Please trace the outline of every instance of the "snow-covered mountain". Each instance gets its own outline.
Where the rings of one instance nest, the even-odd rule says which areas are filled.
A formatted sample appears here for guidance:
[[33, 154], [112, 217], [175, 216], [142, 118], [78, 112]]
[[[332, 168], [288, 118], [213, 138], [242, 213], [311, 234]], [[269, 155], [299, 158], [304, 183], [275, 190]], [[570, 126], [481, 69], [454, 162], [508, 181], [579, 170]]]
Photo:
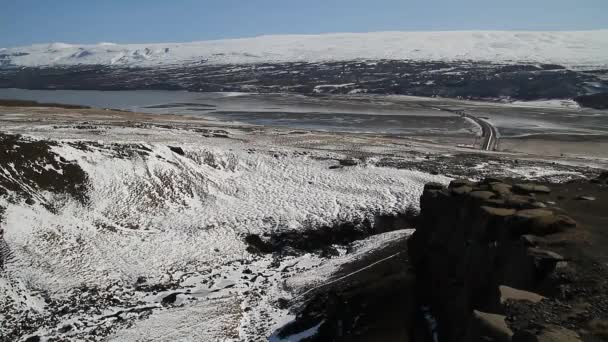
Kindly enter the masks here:
[[31, 46], [0, 49], [0, 66], [29, 66], [103, 65], [140, 66], [171, 65], [204, 62], [208, 64], [241, 64], [303, 62], [321, 62], [364, 59], [368, 60], [475, 61], [553, 63], [569, 66], [608, 66], [608, 30], [591, 31], [559, 32], [476, 31], [461, 32], [393, 32], [263, 36], [254, 38], [207, 41], [188, 43], [134, 44], [119, 45], [110, 43], [101, 43], [94, 45], [74, 45], [61, 43], [41, 44]]

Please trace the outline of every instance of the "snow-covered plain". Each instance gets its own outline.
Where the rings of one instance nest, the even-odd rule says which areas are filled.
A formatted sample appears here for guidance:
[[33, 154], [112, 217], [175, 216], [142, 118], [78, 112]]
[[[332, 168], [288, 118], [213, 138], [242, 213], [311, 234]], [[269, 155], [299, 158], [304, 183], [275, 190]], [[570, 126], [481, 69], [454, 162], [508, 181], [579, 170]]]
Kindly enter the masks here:
[[510, 62], [553, 63], [574, 67], [608, 66], [608, 29], [595, 31], [544, 32], [492, 31], [340, 33], [316, 35], [290, 35], [264, 36], [252, 38], [181, 43], [143, 44], [119, 44], [102, 43], [94, 45], [77, 45], [57, 43], [0, 49], [0, 65], [32, 66], [93, 64], [104, 65], [151, 66], [205, 62], [212, 64], [242, 64], [296, 62], [318, 62], [348, 60], [378, 60], [382, 59], [405, 60], [422, 60]]

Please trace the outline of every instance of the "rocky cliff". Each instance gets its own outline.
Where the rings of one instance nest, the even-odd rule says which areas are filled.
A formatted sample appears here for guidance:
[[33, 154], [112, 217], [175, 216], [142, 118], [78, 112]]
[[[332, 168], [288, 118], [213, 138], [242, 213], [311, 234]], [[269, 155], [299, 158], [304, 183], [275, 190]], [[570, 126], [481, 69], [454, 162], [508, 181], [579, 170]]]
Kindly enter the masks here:
[[414, 324], [413, 341], [435, 340], [443, 342], [476, 341], [600, 341], [606, 338], [606, 267], [580, 252], [587, 244], [586, 230], [557, 206], [551, 195], [551, 189], [545, 186], [526, 184], [508, 184], [498, 179], [488, 178], [478, 184], [465, 180], [454, 180], [447, 188], [439, 184], [427, 184], [421, 199], [421, 211], [417, 230], [408, 243], [408, 254], [416, 275], [416, 303], [412, 303], [419, 312], [417, 316], [421, 324]]

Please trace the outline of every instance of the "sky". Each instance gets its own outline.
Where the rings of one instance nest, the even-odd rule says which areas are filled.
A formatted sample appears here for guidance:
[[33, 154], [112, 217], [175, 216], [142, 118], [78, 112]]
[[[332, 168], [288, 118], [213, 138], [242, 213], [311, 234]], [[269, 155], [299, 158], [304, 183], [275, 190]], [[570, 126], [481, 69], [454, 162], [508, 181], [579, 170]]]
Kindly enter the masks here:
[[109, 42], [124, 43], [181, 42], [246, 37], [274, 34], [311, 34], [336, 32], [409, 31], [477, 30], [583, 30], [608, 28], [608, 0], [351, 0], [123, 0], [0, 0], [0, 48], [50, 42], [89, 43]]

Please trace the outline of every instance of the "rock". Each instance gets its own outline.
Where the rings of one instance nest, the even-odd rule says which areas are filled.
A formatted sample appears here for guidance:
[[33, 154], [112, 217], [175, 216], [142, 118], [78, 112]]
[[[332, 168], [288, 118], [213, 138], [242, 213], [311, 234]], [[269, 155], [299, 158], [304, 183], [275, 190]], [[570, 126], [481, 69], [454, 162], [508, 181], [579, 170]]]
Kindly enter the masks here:
[[68, 324], [66, 325], [65, 325], [58, 329], [58, 332], [61, 333], [65, 333], [71, 331], [73, 327], [71, 326], [73, 325]]
[[184, 156], [185, 154], [184, 150], [180, 147], [168, 146], [171, 151], [179, 155]]
[[549, 210], [543, 209], [525, 209], [517, 212], [516, 216], [520, 218], [530, 219], [538, 217], [548, 216], [552, 216], [553, 212]]
[[523, 194], [527, 194], [540, 193], [547, 194], [551, 192], [551, 189], [546, 186], [542, 185], [530, 184], [515, 184], [513, 187], [513, 191], [519, 193]]
[[511, 193], [511, 190], [512, 186], [507, 184], [501, 183], [492, 183], [490, 186], [490, 190], [497, 194], [498, 195], [505, 196]]
[[467, 185], [464, 185], [462, 186], [451, 188], [452, 193], [453, 193], [457, 195], [463, 195], [468, 193], [472, 191], [473, 189], [472, 187]]
[[492, 198], [496, 196], [493, 192], [487, 191], [472, 191], [474, 192], [470, 192], [469, 195], [470, 196], [477, 199], [483, 200], [487, 200]]
[[510, 300], [517, 301], [526, 301], [534, 303], [537, 303], [546, 298], [538, 294], [526, 291], [516, 289], [503, 285], [499, 286], [500, 298], [500, 303], [503, 304]]
[[506, 204], [514, 208], [523, 209], [528, 209], [532, 208], [532, 203], [535, 201], [534, 198], [528, 196], [518, 195], [508, 195], [505, 200]]
[[494, 199], [485, 200], [483, 204], [494, 207], [503, 208], [507, 208], [509, 207], [503, 199], [499, 199], [493, 198]]
[[408, 257], [420, 286], [415, 295], [430, 304], [441, 334], [441, 340], [452, 341], [509, 341], [512, 333], [503, 316], [494, 313], [506, 311], [514, 319], [512, 329], [526, 327], [527, 313], [522, 316], [517, 310], [530, 308], [532, 317], [542, 317], [542, 312], [552, 301], [542, 301], [542, 295], [518, 289], [533, 289], [556, 291], [550, 288], [562, 274], [569, 275], [569, 269], [557, 270], [558, 265], [565, 262], [563, 257], [549, 250], [538, 248], [560, 242], [569, 237], [559, 236], [544, 239], [541, 237], [575, 227], [577, 223], [557, 208], [538, 208], [540, 202], [532, 195], [539, 190], [536, 185], [532, 185], [532, 192], [511, 193], [508, 184], [487, 180], [488, 184], [472, 184], [466, 180], [451, 181], [448, 192], [439, 184], [427, 185], [421, 198], [420, 211], [416, 232], [408, 242]]
[[576, 197], [577, 200], [590, 201], [595, 201], [596, 199], [595, 197], [591, 196], [580, 196]]
[[340, 165], [343, 166], [355, 166], [359, 164], [359, 162], [357, 159], [351, 158], [347, 158], [349, 159], [345, 159], [339, 160]]
[[31, 198], [27, 198], [25, 201], [26, 204], [29, 205], [33, 205], [37, 202], [35, 200]]
[[546, 215], [544, 216], [537, 216], [531, 219], [529, 229], [530, 227], [530, 233], [536, 235], [543, 236], [560, 232], [570, 229], [576, 228], [577, 224], [574, 220], [567, 216], [563, 215]]
[[487, 214], [491, 216], [496, 216], [503, 217], [510, 216], [516, 213], [516, 210], [512, 209], [504, 208], [499, 208], [484, 206], [480, 208]]
[[248, 245], [247, 249], [250, 253], [263, 254], [273, 253], [273, 247], [271, 243], [265, 241], [258, 235], [254, 234], [250, 234], [245, 237], [245, 241]]
[[[473, 326], [471, 329], [474, 335], [471, 340], [480, 341], [484, 340], [506, 342], [511, 341], [513, 333], [506, 323], [506, 317], [502, 315], [487, 313], [476, 310], [473, 311]], [[474, 338], [478, 336], [480, 338]]]
[[424, 188], [425, 192], [427, 190], [443, 190], [444, 188], [443, 184], [432, 182], [430, 183], [425, 184]]
[[41, 340], [42, 339], [38, 336], [31, 336], [24, 340], [26, 341], [23, 342], [40, 342]]
[[472, 188], [474, 185], [475, 184], [471, 181], [467, 179], [455, 179], [457, 180], [452, 180], [449, 185], [449, 188], [458, 188], [462, 186], [468, 186]]
[[537, 279], [542, 279], [554, 271], [558, 262], [566, 261], [561, 255], [554, 252], [533, 247], [529, 247], [527, 250], [527, 255], [533, 259], [533, 263], [535, 267], [535, 272]]
[[177, 295], [181, 293], [173, 293], [166, 296], [162, 299], [161, 304], [166, 306], [175, 303], [177, 299]]
[[538, 236], [532, 235], [523, 235], [522, 234], [521, 239], [524, 243], [525, 246], [532, 247], [538, 246], [538, 245], [546, 242], [544, 239]]
[[487, 177], [483, 179], [481, 183], [484, 184], [505, 183], [504, 182], [504, 180], [500, 179], [501, 178], [491, 177]]
[[555, 262], [565, 261], [565, 259], [560, 255], [554, 252], [537, 248], [528, 248], [528, 255], [536, 259], [541, 260], [545, 260]]

